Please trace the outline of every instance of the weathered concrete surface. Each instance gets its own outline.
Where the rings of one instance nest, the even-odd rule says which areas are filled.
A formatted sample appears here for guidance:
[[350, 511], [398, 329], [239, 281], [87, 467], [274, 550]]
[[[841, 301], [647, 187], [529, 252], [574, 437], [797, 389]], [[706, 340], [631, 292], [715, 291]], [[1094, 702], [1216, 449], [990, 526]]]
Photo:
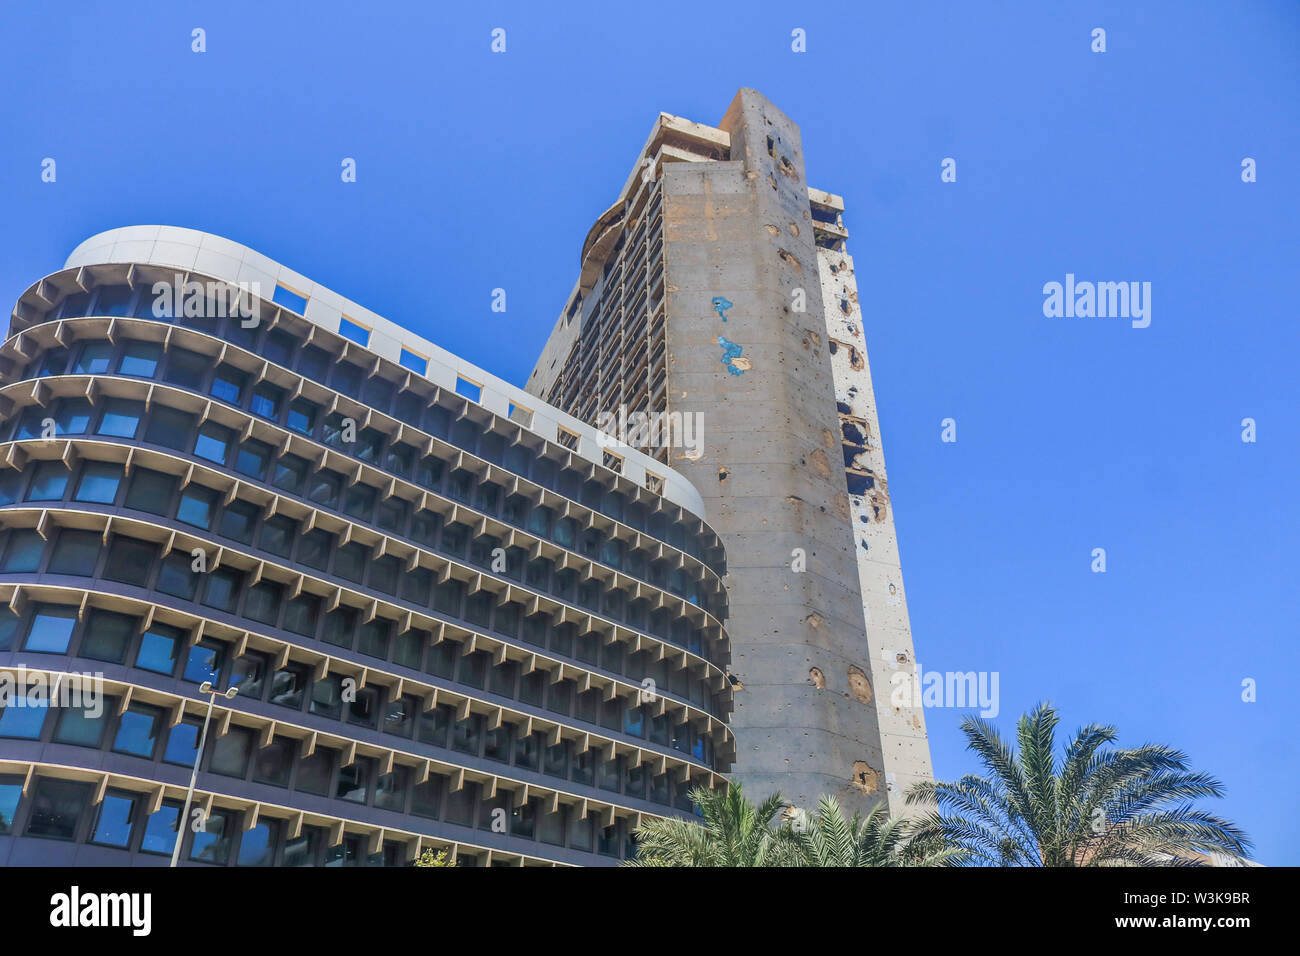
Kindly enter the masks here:
[[[891, 705], [891, 675], [914, 669], [914, 658], [852, 264], [844, 250], [818, 247], [818, 234], [842, 247], [839, 198], [807, 186], [799, 128], [759, 93], [741, 89], [707, 146], [728, 145], [729, 157], [665, 163], [659, 171], [662, 198], [667, 377], [666, 410], [703, 416], [705, 443], [698, 458], [670, 448], [669, 461], [703, 496], [710, 523], [727, 548], [732, 670], [740, 682], [732, 724], [738, 739], [738, 759], [730, 774], [756, 799], [779, 790], [791, 803], [810, 808], [821, 794], [834, 793], [853, 811], [887, 800], [900, 813], [905, 786], [931, 775], [922, 714]], [[581, 323], [562, 316], [530, 380], [528, 388], [543, 397], [567, 363]], [[717, 296], [730, 301], [725, 322], [712, 305]], [[623, 189], [629, 198], [635, 191], [637, 172]]]

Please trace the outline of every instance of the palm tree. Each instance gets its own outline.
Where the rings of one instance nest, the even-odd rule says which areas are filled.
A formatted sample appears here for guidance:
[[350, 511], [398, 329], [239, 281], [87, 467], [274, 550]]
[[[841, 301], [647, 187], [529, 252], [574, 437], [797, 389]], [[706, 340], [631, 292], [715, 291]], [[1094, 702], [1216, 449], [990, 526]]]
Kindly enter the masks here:
[[1189, 770], [1187, 754], [1163, 745], [1148, 744], [1132, 749], [1111, 749], [1118, 736], [1114, 726], [1088, 725], [1077, 732], [1063, 750], [1059, 764], [1054, 754], [1058, 714], [1044, 702], [1020, 718], [1017, 731], [1018, 755], [989, 722], [971, 715], [961, 722], [970, 749], [980, 757], [989, 776], [966, 775], [955, 782], [924, 782], [912, 786], [906, 802], [933, 808], [915, 824], [914, 839], [918, 848], [946, 843], [966, 849], [965, 864], [998, 866], [1199, 865], [1203, 854], [1218, 852], [1240, 860], [1252, 844], [1239, 827], [1191, 804], [1198, 798], [1223, 796], [1222, 783], [1209, 775]]
[[902, 819], [889, 817], [882, 804], [875, 806], [864, 817], [858, 813], [848, 821], [836, 797], [827, 795], [821, 798], [817, 812], [797, 836], [805, 865], [817, 867], [877, 867], [950, 865], [964, 855], [960, 848], [940, 846], [934, 839], [922, 844], [911, 843], [908, 823]]
[[757, 807], [744, 798], [740, 784], [731, 783], [725, 791], [697, 788], [690, 790], [690, 797], [703, 819], [702, 823], [676, 818], [659, 818], [645, 822], [636, 831], [638, 842], [637, 857], [625, 865], [640, 866], [747, 867], [800, 865], [802, 859], [797, 839], [787, 825], [773, 825], [773, 820], [785, 805], [779, 794], [773, 794]]

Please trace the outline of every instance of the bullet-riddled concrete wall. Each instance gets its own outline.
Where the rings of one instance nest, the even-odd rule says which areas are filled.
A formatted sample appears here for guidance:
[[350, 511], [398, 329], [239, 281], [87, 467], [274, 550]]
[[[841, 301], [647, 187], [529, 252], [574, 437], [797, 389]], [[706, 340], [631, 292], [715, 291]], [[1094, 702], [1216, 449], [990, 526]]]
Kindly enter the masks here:
[[892, 812], [903, 814], [905, 790], [917, 781], [931, 779], [932, 773], [922, 707], [913, 694], [893, 694], [900, 683], [910, 692], [914, 685], [916, 667], [876, 405], [865, 343], [865, 333], [852, 258], [842, 250], [818, 248], [818, 264], [828, 337], [826, 347], [830, 356], [840, 423], [843, 455], [867, 643], [870, 651], [865, 679], [872, 688], [880, 729], [886, 785]]
[[[728, 554], [733, 671], [741, 683], [733, 723], [738, 739], [738, 761], [732, 773], [756, 799], [778, 790], [795, 805], [812, 806], [820, 794], [835, 793], [854, 809], [876, 804], [885, 795], [885, 774], [870, 648], [864, 634], [862, 602], [831, 366], [828, 356], [819, 269], [799, 129], [759, 93], [742, 89], [719, 126], [731, 135], [730, 162], [674, 163], [664, 168], [669, 408], [702, 416], [705, 438], [702, 456], [693, 460], [672, 449], [670, 462], [702, 492], [711, 523], [724, 539]], [[714, 308], [715, 296], [732, 303], [723, 316]]]

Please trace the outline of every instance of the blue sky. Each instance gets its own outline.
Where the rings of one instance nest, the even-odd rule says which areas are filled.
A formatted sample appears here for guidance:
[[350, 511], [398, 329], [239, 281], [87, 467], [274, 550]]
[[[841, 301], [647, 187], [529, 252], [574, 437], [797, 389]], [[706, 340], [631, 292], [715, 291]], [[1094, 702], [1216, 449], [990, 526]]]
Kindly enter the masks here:
[[[1040, 698], [1060, 705], [1065, 731], [1092, 720], [1118, 724], [1122, 742], [1166, 741], [1224, 780], [1229, 797], [1212, 805], [1248, 829], [1265, 864], [1300, 864], [1295, 802], [1299, 531], [1296, 280], [1300, 254], [1300, 3], [973, 3], [700, 5], [549, 5], [318, 4], [212, 3], [62, 4], [9, 6], [0, 69], [0, 297], [9, 302], [90, 234], [118, 225], [161, 222], [216, 232], [256, 248], [511, 381], [522, 384], [575, 278], [580, 243], [592, 221], [616, 196], [659, 110], [715, 125], [739, 86], [756, 86], [801, 125], [810, 184], [845, 196], [918, 658], [925, 669], [999, 671], [1003, 728]], [[1152, 325], [1139, 330], [1120, 319], [1043, 317], [1042, 285], [1065, 277], [1152, 283]], [[959, 710], [927, 713], [936, 773], [948, 778], [974, 768], [957, 729]], [[507, 53], [489, 52], [491, 28], [507, 29]], [[358, 183], [340, 182], [341, 158], [357, 159]], [[489, 311], [492, 288], [507, 288], [508, 312]], [[940, 183], [942, 158], [957, 159], [957, 183]], [[191, 28], [207, 30], [207, 53], [190, 52]], [[957, 420], [957, 443], [940, 442], [940, 421]], [[806, 30], [808, 53], [790, 52], [792, 29]], [[1257, 160], [1258, 182], [1241, 182], [1242, 158]], [[1242, 418], [1257, 420], [1258, 442], [1241, 442]], [[40, 182], [43, 158], [57, 160], [57, 183]], [[1095, 547], [1107, 549], [1107, 573], [1090, 572]], [[1107, 30], [1107, 52], [1090, 51], [1093, 28]], [[1242, 702], [1242, 680], [1257, 681], [1257, 702]]]

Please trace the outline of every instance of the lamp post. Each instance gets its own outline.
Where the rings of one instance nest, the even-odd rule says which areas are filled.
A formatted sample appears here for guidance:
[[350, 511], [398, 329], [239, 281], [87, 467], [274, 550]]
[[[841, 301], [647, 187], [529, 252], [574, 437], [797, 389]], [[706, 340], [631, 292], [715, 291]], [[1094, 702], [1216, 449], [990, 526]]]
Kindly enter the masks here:
[[177, 835], [170, 864], [171, 868], [178, 866], [179, 857], [183, 840], [183, 828], [188, 825], [188, 816], [192, 802], [200, 762], [216, 697], [223, 696], [229, 701], [238, 694], [238, 686], [231, 686], [224, 692], [217, 692], [210, 681], [204, 681], [199, 688], [199, 692], [208, 696], [209, 700], [196, 753], [182, 813], [178, 822]]

